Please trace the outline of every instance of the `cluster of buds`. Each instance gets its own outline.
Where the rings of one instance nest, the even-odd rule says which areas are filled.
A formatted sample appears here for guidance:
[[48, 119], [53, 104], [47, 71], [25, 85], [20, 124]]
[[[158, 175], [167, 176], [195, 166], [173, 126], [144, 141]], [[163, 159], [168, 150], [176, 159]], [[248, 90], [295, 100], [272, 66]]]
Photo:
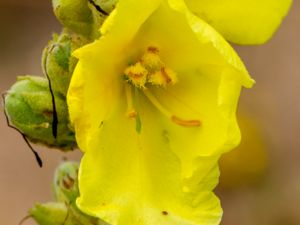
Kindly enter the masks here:
[[108, 225], [101, 220], [84, 214], [77, 208], [75, 201], [79, 194], [78, 185], [78, 163], [74, 162], [65, 162], [60, 165], [56, 170], [54, 179], [53, 184], [53, 190], [55, 198], [55, 202], [51, 202], [43, 204], [37, 203], [34, 207], [29, 210], [29, 216], [33, 218], [38, 224], [43, 225], [56, 225], [60, 224], [67, 225], [72, 225], [76, 224], [85, 225]]
[[[52, 0], [54, 13], [63, 27], [61, 34], [54, 34], [52, 39], [45, 48], [42, 55], [42, 66], [44, 77], [27, 75], [25, 76], [19, 76], [16, 82], [4, 96], [5, 112], [7, 119], [8, 125], [19, 131], [28, 143], [30, 142], [65, 151], [73, 150], [77, 146], [74, 132], [70, 124], [69, 119], [66, 97], [69, 85], [77, 60], [72, 56], [72, 52], [78, 48], [93, 41], [100, 36], [99, 30], [101, 25], [112, 10], [113, 10], [117, 0]], [[39, 203], [29, 210], [29, 214], [39, 225], [53, 225], [62, 224], [66, 225], [77, 224], [88, 225], [92, 224], [97, 225], [104, 225], [105, 223], [96, 218], [83, 214], [77, 207], [75, 201], [79, 194], [77, 177], [78, 175], [78, 163], [72, 162], [67, 162], [59, 166], [56, 172], [53, 187], [55, 198], [55, 202], [43, 204]]]
[[20, 76], [18, 80], [4, 96], [5, 110], [9, 124], [21, 132], [24, 137], [29, 141], [49, 147], [53, 147], [64, 151], [74, 149], [76, 145], [75, 135], [69, 122], [69, 118], [66, 100], [66, 96], [72, 74], [77, 63], [77, 59], [73, 57], [71, 53], [78, 48], [95, 40], [100, 35], [99, 30], [101, 25], [105, 19], [113, 9], [117, 0], [80, 0], [76, 1], [68, 0], [52, 0], [54, 13], [63, 26], [63, 31], [59, 34], [54, 34], [52, 39], [45, 48], [42, 55], [42, 67], [45, 78], [34, 76]]

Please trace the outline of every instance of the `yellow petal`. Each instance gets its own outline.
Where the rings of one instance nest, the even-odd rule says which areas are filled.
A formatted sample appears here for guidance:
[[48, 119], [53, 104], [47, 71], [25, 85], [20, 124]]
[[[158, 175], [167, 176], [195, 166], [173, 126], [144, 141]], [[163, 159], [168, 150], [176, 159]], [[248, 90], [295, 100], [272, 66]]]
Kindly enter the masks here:
[[[218, 225], [222, 214], [218, 199], [214, 195], [212, 191], [218, 182], [218, 167], [217, 162], [221, 154], [238, 143], [240, 136], [235, 120], [235, 113], [238, 96], [242, 85], [249, 87], [254, 84], [243, 64], [232, 48], [227, 43], [213, 28], [187, 10], [182, 0], [157, 1], [120, 0], [115, 11], [102, 30], [103, 36], [95, 42], [82, 48], [74, 53], [79, 59], [79, 63], [74, 73], [68, 95], [68, 102], [72, 122], [75, 127], [78, 144], [85, 153], [81, 166], [79, 180], [81, 195], [76, 204], [86, 213], [99, 217], [114, 225], [177, 225]], [[201, 120], [203, 126], [190, 128], [180, 126], [162, 114], [140, 90], [138, 111], [142, 127], [137, 133], [135, 119], [126, 117], [127, 110], [124, 89], [126, 82], [122, 77], [125, 68], [153, 43], [160, 49], [162, 62], [178, 75], [178, 82], [165, 88], [149, 87], [149, 89], [168, 110], [180, 118]], [[144, 3], [150, 6], [145, 8]]]
[[[154, 43], [156, 45], [161, 48], [161, 59], [172, 69], [182, 70], [187, 68], [204, 67], [208, 68], [229, 67], [237, 71], [235, 80], [239, 80], [240, 83], [246, 87], [251, 87], [254, 83], [240, 58], [239, 57], [234, 50], [218, 32], [208, 24], [199, 18], [193, 15], [186, 7], [183, 0], [168, 0], [168, 7], [162, 6], [157, 10], [144, 22], [136, 36], [131, 47], [133, 49], [142, 49]], [[176, 24], [176, 26], [172, 26], [169, 24]]]
[[[82, 151], [85, 151], [90, 140], [90, 136], [100, 125], [104, 119], [108, 116], [110, 111], [117, 103], [120, 99], [121, 83], [121, 75], [127, 62], [124, 58], [124, 49], [130, 42], [141, 25], [154, 10], [158, 7], [160, 0], [148, 0], [142, 1], [128, 0], [119, 2], [116, 10], [108, 20], [106, 24], [105, 32], [110, 31], [109, 35], [104, 35], [98, 40], [75, 51], [73, 55], [80, 60], [75, 70], [69, 87], [67, 99], [69, 108], [71, 121], [75, 128], [77, 142]], [[114, 16], [116, 14], [119, 16]]]
[[239, 44], [261, 44], [270, 39], [286, 15], [291, 5], [292, 0], [185, 0], [191, 11], [192, 11], [198, 16], [209, 23], [223, 35], [229, 41]]
[[[120, 81], [119, 83], [120, 77], [116, 75], [113, 61], [104, 57], [99, 59], [96, 64], [93, 59], [91, 51], [91, 58], [89, 59], [81, 58], [74, 72], [68, 91], [67, 99], [71, 121], [75, 128], [77, 142], [80, 148], [84, 151], [86, 150], [91, 136], [101, 125], [103, 120], [109, 117], [111, 110], [120, 102], [120, 95], [122, 88]], [[105, 55], [109, 53], [113, 58], [117, 56], [112, 52], [110, 48], [100, 48], [104, 51], [99, 51], [99, 55]], [[101, 73], [99, 73], [99, 66], [101, 69]]]
[[[140, 44], [137, 48], [144, 49], [151, 41], [161, 48], [161, 59], [178, 74], [178, 82], [174, 85], [167, 88], [150, 88], [160, 103], [174, 116], [188, 120], [201, 120], [202, 126], [193, 128], [184, 128], [166, 118], [165, 129], [169, 136], [172, 149], [180, 159], [182, 164], [182, 173], [184, 177], [192, 176], [193, 172], [200, 166], [196, 159], [200, 157], [208, 157], [214, 155], [219, 155], [230, 150], [240, 142], [240, 134], [235, 117], [237, 104], [242, 84], [250, 88], [254, 82], [250, 77], [241, 60], [230, 46], [217, 32], [202, 20], [192, 15], [185, 7], [182, 1], [168, 0], [172, 10], [167, 7], [161, 7], [144, 23], [139, 32], [134, 43]], [[178, 26], [169, 26], [175, 22]]]
[[[241, 85], [236, 79], [234, 71], [218, 68], [204, 73], [200, 72], [188, 71], [184, 73], [185, 78], [172, 87], [166, 90], [156, 88], [153, 92], [162, 105], [166, 107], [168, 111], [177, 117], [187, 120], [197, 120], [201, 121], [201, 127], [183, 127], [167, 119], [165, 121], [165, 131], [170, 141], [171, 148], [180, 159], [182, 166], [182, 173], [184, 177], [190, 177], [200, 166], [197, 160], [202, 157], [218, 156], [238, 145], [240, 138], [240, 133], [235, 118], [236, 108], [239, 96]], [[218, 76], [212, 80], [211, 76]]]
[[[89, 146], [81, 162], [79, 177], [81, 197], [76, 201], [80, 209], [89, 214], [101, 218], [110, 224], [119, 225], [196, 225], [202, 224], [209, 225], [218, 225], [222, 214], [220, 205], [218, 200], [211, 191], [218, 181], [218, 174], [214, 169], [217, 165], [216, 158], [205, 159], [201, 166], [202, 177], [197, 179], [197, 189], [192, 181], [183, 181], [181, 177], [180, 161], [169, 147], [169, 140], [164, 131], [164, 124], [157, 120], [160, 116], [146, 101], [142, 101], [143, 112], [141, 118], [143, 126], [141, 135], [136, 132], [134, 124], [130, 119], [123, 116], [126, 110], [126, 104], [121, 104], [94, 134]], [[194, 191], [183, 192], [183, 183], [188, 188]]]

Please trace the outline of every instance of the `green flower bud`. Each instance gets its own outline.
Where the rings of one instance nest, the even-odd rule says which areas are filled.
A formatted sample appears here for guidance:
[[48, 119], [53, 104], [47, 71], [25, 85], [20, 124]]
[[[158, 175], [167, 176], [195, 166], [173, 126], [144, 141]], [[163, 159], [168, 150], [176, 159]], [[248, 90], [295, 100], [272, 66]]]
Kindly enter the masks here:
[[63, 26], [71, 30], [76, 33], [83, 35], [91, 39], [94, 39], [100, 36], [99, 29], [108, 14], [108, 12], [104, 11], [100, 6], [95, 4], [96, 3], [92, 0], [52, 0], [53, 8], [54, 8], [54, 12], [56, 16]]
[[[42, 204], [38, 203], [32, 208], [29, 211], [29, 215], [40, 225], [56, 225], [63, 224], [67, 225], [66, 220], [68, 216], [68, 209], [64, 203], [55, 203], [51, 202], [51, 203]], [[77, 223], [73, 223], [73, 225], [75, 224]], [[71, 225], [71, 223], [68, 224]]]
[[56, 202], [58, 203], [37, 204], [29, 211], [29, 215], [34, 218], [39, 225], [56, 225], [60, 224], [67, 225], [109, 225], [99, 219], [88, 215], [81, 212], [76, 205], [76, 199], [79, 195], [78, 184], [78, 175], [79, 163], [75, 162], [64, 162], [57, 168], [55, 173], [53, 186]]
[[29, 210], [29, 216], [33, 218], [39, 225], [108, 225], [108, 224], [99, 219], [84, 214], [76, 207], [75, 203], [69, 204], [64, 203], [60, 202], [59, 203], [53, 202], [48, 203], [44, 204], [37, 203], [34, 207]]
[[5, 110], [10, 123], [26, 136], [26, 138], [32, 142], [42, 144], [49, 147], [53, 147], [65, 150], [70, 150], [76, 147], [76, 144], [74, 132], [70, 129], [67, 106], [65, 99], [62, 95], [56, 92], [53, 93], [56, 101], [56, 108], [58, 119], [58, 128], [57, 130], [58, 134], [56, 139], [53, 137], [52, 130], [53, 109], [52, 104], [52, 98], [49, 90], [49, 86], [48, 82], [45, 78], [29, 76], [18, 77], [18, 80], [10, 89], [5, 97]]
[[70, 203], [70, 202], [74, 202], [79, 195], [78, 184], [78, 175], [79, 163], [75, 162], [64, 162], [57, 168], [55, 173], [54, 180], [53, 188], [56, 201]]
[[64, 96], [66, 96], [69, 85], [70, 80], [72, 76], [74, 69], [77, 63], [77, 59], [71, 56], [71, 53], [76, 49], [90, 42], [82, 36], [71, 33], [65, 30], [59, 35], [53, 35], [53, 40], [49, 42], [48, 46], [44, 50], [42, 58], [42, 66], [44, 70], [45, 75], [50, 79], [53, 91], [58, 92]]
[[54, 13], [58, 19], [62, 24], [64, 26], [77, 33], [82, 34], [86, 36], [88, 36], [91, 34], [92, 30], [93, 19], [91, 10], [88, 6], [88, 0], [52, 0], [53, 10], [54, 8]]

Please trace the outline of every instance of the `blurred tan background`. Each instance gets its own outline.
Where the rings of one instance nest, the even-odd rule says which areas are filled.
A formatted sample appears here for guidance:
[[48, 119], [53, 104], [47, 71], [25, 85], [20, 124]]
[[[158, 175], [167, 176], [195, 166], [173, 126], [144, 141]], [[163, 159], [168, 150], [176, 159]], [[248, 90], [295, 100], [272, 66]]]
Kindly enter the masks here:
[[[253, 89], [243, 91], [239, 112], [244, 137], [241, 147], [230, 155], [226, 156], [222, 163], [223, 173], [221, 185], [216, 191], [221, 198], [225, 213], [222, 225], [300, 225], [300, 219], [300, 82], [300, 1], [295, 0], [292, 10], [282, 26], [271, 41], [263, 46], [251, 47], [235, 47], [257, 83]], [[44, 161], [44, 167], [39, 169], [30, 151], [18, 133], [7, 127], [1, 106], [0, 121], [0, 218], [0, 224], [7, 225], [16, 225], [27, 214], [27, 210], [37, 201], [44, 202], [51, 200], [51, 183], [54, 170], [63, 157], [71, 159], [80, 159], [80, 153], [63, 154], [53, 149], [48, 150], [40, 147], [36, 147]], [[41, 75], [40, 61], [41, 51], [51, 37], [51, 32], [60, 32], [60, 26], [53, 15], [50, 0], [39, 1], [29, 0], [0, 0], [0, 91], [4, 92], [14, 83], [16, 76], [28, 74]], [[24, 225], [36, 224], [32, 221], [27, 220]]]

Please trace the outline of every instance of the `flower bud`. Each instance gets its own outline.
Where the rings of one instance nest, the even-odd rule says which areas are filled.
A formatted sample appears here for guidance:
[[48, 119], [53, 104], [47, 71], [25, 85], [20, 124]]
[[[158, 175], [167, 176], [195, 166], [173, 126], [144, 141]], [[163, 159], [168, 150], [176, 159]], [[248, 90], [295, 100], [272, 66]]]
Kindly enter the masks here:
[[38, 224], [43, 225], [54, 225], [63, 224], [67, 225], [67, 223], [63, 223], [66, 221], [68, 214], [68, 209], [64, 203], [57, 203], [52, 202], [44, 204], [37, 203], [34, 207], [29, 210], [29, 214]]
[[67, 203], [75, 201], [78, 196], [79, 196], [78, 183], [78, 174], [79, 164], [76, 162], [65, 162], [59, 166], [56, 170], [55, 174], [54, 179], [53, 189], [56, 201], [63, 202], [67, 202]]
[[39, 225], [73, 225], [77, 224], [84, 225], [108, 225], [108, 224], [99, 219], [87, 215], [82, 213], [76, 206], [74, 202], [69, 204], [61, 202], [51, 202], [43, 204], [37, 203], [34, 207], [29, 210], [29, 216], [33, 218]]
[[[54, 224], [75, 225], [73, 224], [89, 225], [93, 224], [98, 225], [108, 225], [97, 218], [89, 216], [81, 212], [76, 205], [76, 199], [79, 195], [78, 182], [78, 175], [79, 163], [75, 162], [64, 162], [57, 168], [55, 173], [54, 180], [53, 188], [55, 196], [56, 203], [38, 204], [30, 210], [30, 215], [41, 225], [50, 225]], [[52, 219], [47, 217], [57, 217]]]
[[60, 35], [53, 35], [53, 40], [51, 40], [46, 48], [44, 49], [42, 59], [42, 66], [44, 70], [45, 75], [50, 79], [53, 90], [58, 92], [64, 96], [66, 95], [69, 85], [70, 80], [74, 69], [77, 63], [77, 59], [71, 56], [71, 53], [76, 49], [88, 43], [89, 41], [83, 37], [79, 35], [64, 30]]
[[85, 36], [91, 39], [94, 39], [100, 36], [99, 29], [101, 25], [109, 13], [109, 11], [104, 11], [99, 3], [104, 2], [105, 8], [108, 10], [112, 10], [112, 5], [110, 2], [114, 3], [116, 0], [110, 1], [106, 1], [84, 0], [52, 0], [52, 3], [55, 15], [64, 27], [69, 29], [74, 32]]
[[64, 97], [57, 92], [53, 92], [55, 98], [57, 115], [58, 117], [58, 128], [57, 130], [58, 134], [56, 140], [52, 134], [52, 121], [53, 113], [52, 100], [48, 82], [45, 78], [30, 76], [20, 76], [18, 80], [7, 93], [5, 97], [5, 109], [9, 123], [19, 130], [22, 133], [26, 136], [26, 138], [32, 142], [42, 144], [51, 147], [67, 150], [73, 149], [76, 145], [74, 132], [70, 129], [67, 106]]
[[54, 12], [57, 18], [62, 24], [62, 25], [71, 30], [77, 33], [82, 34], [88, 36], [91, 34], [92, 30], [93, 18], [92, 13], [89, 7], [88, 6], [88, 0], [52, 0], [52, 4], [53, 6]]

